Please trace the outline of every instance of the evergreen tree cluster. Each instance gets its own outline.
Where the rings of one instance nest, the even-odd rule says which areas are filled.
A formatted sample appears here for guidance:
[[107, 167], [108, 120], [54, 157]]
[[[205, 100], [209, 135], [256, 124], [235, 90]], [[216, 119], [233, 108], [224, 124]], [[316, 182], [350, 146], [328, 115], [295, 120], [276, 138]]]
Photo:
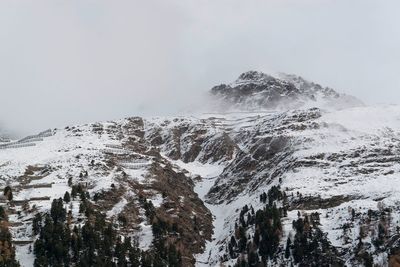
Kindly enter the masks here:
[[294, 240], [293, 241], [288, 237], [286, 245], [285, 258], [292, 258], [295, 264], [299, 266], [316, 266], [314, 267], [323, 266], [345, 266], [338, 256], [338, 252], [330, 243], [326, 236], [319, 227], [319, 213], [313, 213], [309, 216], [305, 214], [304, 218], [300, 217], [296, 220], [293, 221], [293, 228], [295, 232]]
[[[66, 193], [63, 198], [53, 200], [51, 207], [50, 212], [46, 214], [36, 214], [32, 224], [33, 234], [39, 236], [34, 244], [35, 267], [50, 266], [74, 266], [81, 267], [98, 266], [103, 267], [125, 266], [160, 267], [177, 267], [182, 266], [182, 262], [180, 253], [174, 245], [168, 243], [161, 230], [154, 230], [157, 227], [163, 230], [164, 226], [160, 226], [160, 220], [153, 220], [158, 222], [157, 226], [153, 225], [154, 238], [152, 247], [148, 250], [144, 251], [138, 248], [138, 244], [128, 237], [124, 238], [118, 235], [116, 225], [106, 220], [106, 216], [102, 213], [96, 210], [95, 206], [90, 202], [90, 196], [86, 191], [84, 187], [79, 185], [74, 185], [70, 195]], [[85, 215], [86, 219], [84, 225], [72, 225], [72, 212], [66, 210], [65, 206], [70, 200], [71, 195], [74, 198], [80, 195], [80, 212]], [[154, 207], [151, 203], [146, 201], [149, 215], [153, 213]], [[166, 229], [170, 230], [170, 225]]]
[[[260, 195], [260, 202], [265, 204], [264, 208], [255, 211], [253, 207], [244, 206], [239, 215], [238, 223], [235, 224], [235, 233], [231, 236], [227, 247], [228, 253], [225, 258], [237, 259], [236, 266], [266, 266], [269, 259], [273, 258], [277, 252], [279, 247], [279, 243], [282, 235], [282, 224], [281, 219], [287, 214], [286, 207], [277, 207], [277, 203], [283, 200], [285, 196], [280, 190], [280, 186], [274, 186], [267, 192]], [[250, 229], [253, 229], [254, 233], [253, 235], [248, 234]]]
[[289, 236], [286, 241], [286, 246], [284, 252], [280, 243], [282, 236], [282, 218], [287, 217], [287, 197], [285, 193], [280, 190], [280, 185], [271, 187], [269, 191], [260, 195], [260, 202], [266, 205], [255, 212], [253, 207], [244, 206], [239, 215], [238, 221], [235, 226], [235, 233], [231, 236], [227, 246], [227, 253], [223, 260], [236, 259], [236, 267], [261, 267], [276, 263], [278, 265], [278, 259], [284, 264], [288, 266], [297, 266], [301, 267], [310, 266], [343, 266], [343, 262], [339, 258], [337, 250], [331, 245], [326, 236], [319, 227], [320, 223], [319, 213], [313, 213], [302, 218], [300, 214], [298, 219], [293, 221], [294, 237]]
[[13, 245], [12, 244], [12, 237], [8, 227], [8, 221], [6, 213], [3, 207], [0, 206], [0, 267], [18, 267], [20, 266], [18, 262], [16, 261], [15, 256], [15, 249]]
[[[390, 239], [388, 228], [391, 223], [391, 209], [381, 206], [379, 210], [373, 210], [369, 209], [366, 217], [360, 219], [359, 224], [359, 233], [357, 246], [354, 249], [353, 255], [355, 260], [367, 267], [371, 267], [374, 266], [373, 262], [373, 257], [371, 251], [371, 242], [376, 252], [384, 252], [388, 251], [389, 260], [393, 256], [400, 255], [400, 242], [388, 242]], [[354, 213], [353, 219], [360, 217]], [[397, 236], [400, 231], [400, 227], [397, 227]], [[363, 241], [366, 237], [367, 241]]]
[[70, 197], [72, 197], [73, 200], [79, 196], [81, 200], [88, 198], [88, 192], [87, 192], [82, 184], [78, 184], [76, 185], [72, 185], [72, 187]]
[[145, 210], [145, 214], [149, 221], [152, 225], [152, 232], [154, 237], [153, 246], [153, 258], [150, 258], [151, 262], [143, 262], [152, 264], [144, 265], [149, 267], [154, 266], [166, 266], [177, 267], [182, 266], [182, 257], [180, 251], [176, 249], [176, 246], [170, 242], [169, 237], [172, 235], [177, 235], [179, 231], [177, 223], [172, 223], [165, 220], [156, 214], [156, 210], [154, 206], [151, 201], [147, 201], [144, 197], [139, 197], [139, 201], [142, 205]]

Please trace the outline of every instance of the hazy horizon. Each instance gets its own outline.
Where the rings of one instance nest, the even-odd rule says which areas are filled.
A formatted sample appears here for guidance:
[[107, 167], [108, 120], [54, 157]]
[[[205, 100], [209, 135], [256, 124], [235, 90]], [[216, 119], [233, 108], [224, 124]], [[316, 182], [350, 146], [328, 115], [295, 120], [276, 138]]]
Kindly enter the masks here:
[[22, 135], [48, 128], [63, 127], [67, 125], [114, 119], [137, 115], [149, 116], [178, 114], [186, 108], [201, 105], [202, 94], [215, 85], [234, 81], [240, 73], [250, 70], [292, 73], [344, 93], [352, 95], [369, 104], [382, 103], [400, 104], [400, 78], [397, 74], [400, 64], [400, 36], [399, 19], [396, 13], [400, 5], [397, 1], [329, 0], [210, 1], [151, 0], [147, 1], [114, 1], [96, 0], [83, 1], [19, 0], [0, 2], [0, 66], [1, 74], [0, 128]]

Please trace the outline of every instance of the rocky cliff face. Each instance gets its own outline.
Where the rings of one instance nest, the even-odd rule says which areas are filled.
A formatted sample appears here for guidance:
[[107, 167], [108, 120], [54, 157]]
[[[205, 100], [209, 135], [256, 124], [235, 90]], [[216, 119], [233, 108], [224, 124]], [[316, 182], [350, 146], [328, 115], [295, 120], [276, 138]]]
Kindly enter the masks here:
[[[34, 136], [19, 142], [13, 142], [0, 151], [0, 177], [3, 186], [10, 185], [13, 191], [13, 200], [3, 200], [18, 259], [26, 266], [32, 266], [35, 256], [30, 248], [38, 237], [32, 230], [32, 220], [39, 212], [44, 214], [50, 210], [52, 201], [60, 197], [77, 185], [83, 187], [93, 208], [105, 215], [107, 221], [112, 222], [118, 234], [131, 237], [141, 250], [150, 252], [159, 257], [160, 241], [172, 251], [170, 245], [179, 252], [181, 266], [212, 266], [241, 264], [279, 266], [299, 265], [304, 266], [363, 266], [373, 263], [379, 266], [395, 265], [399, 256], [400, 182], [400, 127], [398, 106], [366, 107], [358, 100], [292, 75], [282, 75], [278, 78], [257, 72], [246, 72], [233, 84], [214, 87], [211, 93], [231, 108], [231, 112], [208, 114], [195, 114], [189, 117], [167, 118], [128, 118], [123, 120], [70, 127], [53, 131], [45, 136]], [[66, 207], [71, 213], [71, 225], [78, 225], [92, 218], [79, 211], [82, 200], [74, 199]]]
[[250, 71], [240, 75], [236, 81], [230, 84], [222, 84], [211, 89], [211, 93], [215, 96], [219, 97], [226, 106], [243, 110], [261, 110], [259, 109], [273, 110], [277, 109], [283, 111], [292, 109], [316, 107], [327, 109], [341, 109], [350, 107], [363, 106], [362, 102], [354, 97], [339, 93], [330, 88], [313, 83], [295, 75], [281, 74], [277, 78], [263, 73], [254, 71]]

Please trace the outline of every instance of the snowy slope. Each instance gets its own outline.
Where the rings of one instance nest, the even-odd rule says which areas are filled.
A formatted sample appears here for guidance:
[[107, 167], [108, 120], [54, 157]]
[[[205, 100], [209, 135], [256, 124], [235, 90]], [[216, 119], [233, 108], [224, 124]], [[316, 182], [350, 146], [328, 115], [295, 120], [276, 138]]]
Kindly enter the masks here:
[[[9, 215], [9, 221], [17, 256], [23, 266], [32, 266], [34, 258], [32, 253], [34, 237], [32, 233], [32, 219], [37, 212], [44, 213], [49, 211], [53, 199], [62, 198], [67, 191], [71, 193], [71, 184], [83, 184], [92, 197], [101, 198], [96, 201], [97, 208], [104, 212], [110, 221], [124, 216], [127, 223], [118, 226], [122, 236], [131, 236], [137, 241], [140, 248], [146, 250], [152, 245], [153, 236], [152, 227], [145, 214], [142, 200], [151, 201], [154, 207], [173, 221], [175, 217], [190, 221], [190, 214], [183, 214], [189, 208], [199, 215], [197, 219], [197, 233], [193, 232], [189, 224], [182, 234], [193, 236], [201, 240], [197, 244], [187, 245], [188, 253], [201, 250], [205, 241], [211, 234], [212, 229], [210, 216], [203, 205], [192, 190], [193, 182], [177, 169], [154, 148], [144, 137], [144, 121], [139, 118], [129, 118], [122, 120], [69, 127], [55, 130], [43, 138], [32, 138], [20, 145], [24, 139], [12, 141], [12, 145], [0, 149], [0, 181], [2, 187], [11, 186], [13, 193], [13, 201], [1, 200]], [[72, 211], [75, 223], [80, 224], [84, 217], [79, 211], [79, 199], [64, 207]], [[180, 204], [171, 211], [165, 210], [164, 205], [169, 207], [174, 206], [174, 202], [183, 196], [189, 197], [185, 204]], [[166, 181], [177, 188], [168, 188]]]
[[[229, 237], [233, 234], [240, 210], [245, 204], [257, 209], [263, 208], [258, 196], [278, 184], [289, 198], [288, 213], [284, 219], [279, 251], [284, 251], [286, 238], [294, 234], [292, 224], [299, 214], [318, 212], [321, 218], [320, 227], [334, 247], [338, 249], [343, 260], [349, 266], [359, 265], [355, 258], [354, 250], [358, 245], [361, 227], [369, 233], [362, 239], [376, 264], [387, 265], [390, 252], [398, 240], [400, 185], [400, 106], [365, 106], [356, 98], [344, 95], [292, 75], [283, 75], [278, 78], [258, 72], [243, 73], [233, 84], [215, 87], [212, 93], [230, 107], [222, 112], [215, 111], [183, 117], [129, 118], [116, 121], [81, 125], [54, 130], [48, 135], [31, 137], [23, 142], [11, 141], [12, 146], [3, 146], [0, 150], [0, 186], [11, 185], [14, 191], [14, 203], [2, 200], [4, 206], [8, 206], [11, 230], [17, 249], [17, 257], [25, 267], [33, 265], [31, 219], [37, 211], [48, 212], [52, 200], [63, 196], [70, 188], [68, 181], [86, 184], [91, 195], [112, 191], [112, 197], [98, 202], [98, 206], [111, 221], [122, 214], [128, 217], [128, 226], [120, 228], [121, 234], [135, 237], [143, 250], [151, 247], [153, 239], [151, 226], [139, 201], [139, 196], [151, 200], [158, 212], [185, 226], [183, 249], [188, 257], [196, 260], [195, 266], [217, 266], [222, 263], [233, 265], [237, 261], [226, 257], [226, 248]], [[381, 221], [370, 216], [372, 211], [381, 212], [390, 209], [390, 215], [385, 218], [386, 249], [378, 249], [372, 244]], [[285, 264], [282, 253], [271, 259], [271, 264]], [[79, 202], [74, 200], [70, 208], [79, 219]], [[194, 217], [198, 218], [196, 228], [191, 224]]]

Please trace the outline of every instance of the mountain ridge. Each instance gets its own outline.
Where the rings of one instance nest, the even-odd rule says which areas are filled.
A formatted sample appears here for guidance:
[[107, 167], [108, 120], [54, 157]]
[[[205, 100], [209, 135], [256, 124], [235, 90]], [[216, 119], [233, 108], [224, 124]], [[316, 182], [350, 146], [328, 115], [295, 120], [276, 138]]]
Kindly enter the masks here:
[[323, 87], [320, 85], [306, 80], [299, 76], [281, 73], [275, 77], [258, 71], [249, 71], [241, 74], [235, 82], [228, 84], [223, 84], [216, 86], [211, 89], [211, 94], [219, 99], [228, 106], [244, 110], [258, 110], [263, 109], [270, 110], [277, 109], [282, 111], [291, 109], [317, 107], [325, 109], [340, 109], [361, 106], [365, 105], [355, 97], [339, 93], [328, 87]]
[[[78, 186], [85, 191], [84, 201], [76, 198], [64, 206], [71, 215], [71, 224], [76, 225], [90, 221], [86, 213], [79, 210], [82, 203], [105, 215], [106, 222], [112, 222], [117, 233], [132, 238], [140, 249], [139, 258], [166, 256], [158, 242], [172, 245], [166, 249], [175, 256], [179, 250], [181, 266], [211, 266], [245, 264], [277, 266], [300, 265], [306, 266], [330, 264], [335, 261], [336, 266], [364, 266], [372, 262], [383, 267], [397, 259], [400, 240], [398, 235], [400, 186], [397, 178], [400, 173], [400, 139], [399, 106], [364, 106], [355, 101], [351, 106], [326, 108], [311, 97], [320, 91], [330, 98], [342, 100], [336, 91], [313, 84], [295, 75], [280, 79], [258, 72], [248, 72], [239, 76], [239, 82], [216, 89], [216, 96], [234, 107], [224, 113], [198, 114], [181, 117], [128, 118], [119, 120], [72, 126], [37, 135], [14, 141], [0, 149], [0, 183], [13, 189], [14, 200], [2, 200], [2, 205], [6, 210], [17, 258], [23, 266], [32, 266], [38, 254], [32, 251], [33, 244], [41, 237], [32, 231], [32, 219], [51, 210], [52, 202]], [[271, 93], [271, 89], [288, 94], [291, 102], [281, 102], [268, 107], [269, 101], [253, 104], [258, 110], [240, 109], [246, 103], [254, 103], [254, 94], [240, 94], [244, 89], [253, 92]], [[228, 90], [238, 91], [239, 96], [233, 96]], [[230, 102], [237, 97], [239, 105]], [[332, 259], [331, 263], [321, 260], [321, 254], [323, 259]], [[317, 103], [316, 107], [304, 103]]]

